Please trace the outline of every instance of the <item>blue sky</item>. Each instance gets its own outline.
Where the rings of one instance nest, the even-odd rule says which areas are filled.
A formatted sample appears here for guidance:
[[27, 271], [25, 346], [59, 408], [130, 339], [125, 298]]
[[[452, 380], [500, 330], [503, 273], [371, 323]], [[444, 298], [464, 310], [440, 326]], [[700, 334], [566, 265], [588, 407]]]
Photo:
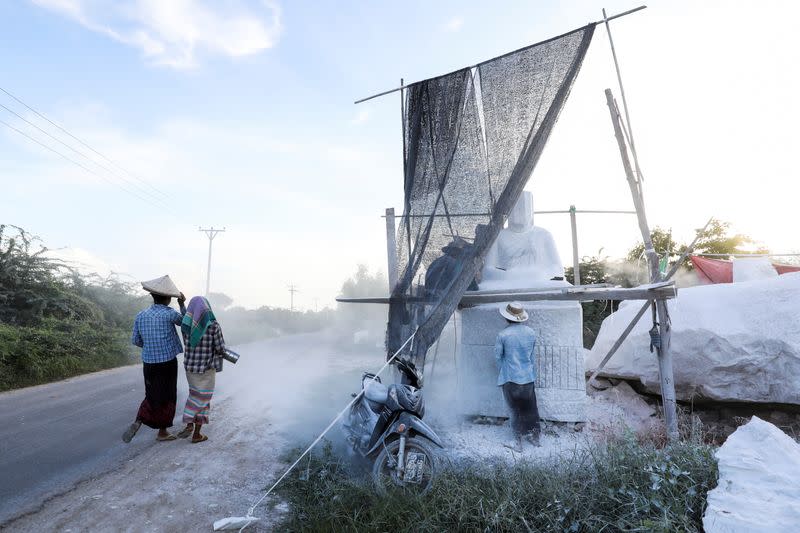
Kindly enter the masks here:
[[[79, 169], [0, 125], [0, 172], [4, 193], [0, 199], [0, 221], [24, 226], [67, 255], [94, 268], [119, 271], [141, 280], [169, 272], [188, 294], [204, 288], [206, 241], [196, 226], [226, 226], [230, 231], [216, 239], [212, 286], [247, 306], [288, 306], [288, 283], [301, 287], [296, 300], [302, 308], [331, 304], [342, 281], [361, 263], [384, 269], [383, 208], [402, 205], [399, 96], [395, 94], [354, 107], [354, 99], [396, 86], [401, 76], [413, 81], [451, 70], [599, 20], [602, 6], [612, 13], [635, 7], [636, 2], [338, 2], [37, 0], [1, 3], [0, 84], [163, 193], [166, 207], [155, 207]], [[711, 215], [731, 221], [778, 252], [800, 249], [789, 228], [794, 206], [798, 110], [798, 48], [792, 36], [799, 8], [788, 2], [654, 2], [647, 10], [612, 23], [625, 78], [644, 173], [651, 223], [673, 228], [684, 240]], [[602, 89], [616, 86], [605, 32], [599, 26], [584, 68], [532, 182], [537, 209], [630, 209], [630, 202], [613, 141]], [[633, 219], [588, 217], [580, 221], [581, 253], [621, 254], [638, 239]], [[570, 261], [569, 222], [557, 216], [536, 221], [553, 231], [565, 262]], [[0, 117], [77, 159], [82, 159], [0, 109]], [[36, 117], [0, 93], [0, 101], [32, 121]], [[81, 160], [114, 182], [119, 179]]]

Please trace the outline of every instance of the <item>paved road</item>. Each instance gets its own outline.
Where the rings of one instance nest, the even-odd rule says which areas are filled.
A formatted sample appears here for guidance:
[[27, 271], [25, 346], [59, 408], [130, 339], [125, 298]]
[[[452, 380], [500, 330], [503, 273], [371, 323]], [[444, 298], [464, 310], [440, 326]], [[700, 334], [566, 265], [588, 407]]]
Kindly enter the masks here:
[[[126, 445], [121, 440], [121, 434], [131, 422], [144, 395], [144, 387], [140, 364], [73, 378], [65, 381], [0, 394], [0, 529], [12, 518], [38, 509], [53, 495], [70, 491], [79, 481], [92, 479], [123, 465], [129, 460], [146, 458], [148, 448], [164, 444], [155, 442], [155, 430], [143, 427], [131, 443]], [[349, 352], [336, 354], [324, 335], [306, 334], [282, 337], [235, 347], [243, 356], [235, 368], [229, 365], [218, 377], [215, 398], [218, 402], [231, 397], [231, 408], [244, 412], [268, 412], [271, 422], [304, 442], [315, 435], [350, 398], [350, 392], [357, 389], [361, 371], [380, 367], [383, 361], [382, 350], [372, 350], [365, 354]], [[183, 368], [179, 364], [178, 404], [186, 397], [187, 389]], [[180, 408], [175, 418], [180, 426]]]
[[[69, 489], [75, 482], [113, 469], [156, 443], [150, 434], [153, 430], [144, 427], [128, 446], [121, 441], [121, 434], [134, 417], [139, 404], [145, 395], [141, 367], [137, 365], [100, 372], [55, 383], [0, 394], [0, 526], [12, 517], [35, 509], [43, 503], [47, 496]], [[179, 376], [178, 398], [185, 397], [186, 386], [184, 377]]]

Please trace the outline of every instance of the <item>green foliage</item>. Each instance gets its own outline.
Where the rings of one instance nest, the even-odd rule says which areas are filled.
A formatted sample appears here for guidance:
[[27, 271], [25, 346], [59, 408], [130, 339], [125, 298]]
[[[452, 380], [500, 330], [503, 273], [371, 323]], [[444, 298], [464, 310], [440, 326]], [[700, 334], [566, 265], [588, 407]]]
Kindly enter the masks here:
[[660, 449], [651, 443], [642, 443], [629, 435], [604, 445], [594, 445], [557, 463], [475, 464], [448, 468], [437, 480], [432, 490], [423, 496], [391, 492], [384, 496], [376, 494], [366, 475], [352, 474], [353, 467], [335, 456], [328, 445], [321, 454], [304, 461], [278, 490], [289, 503], [289, 511], [278, 531], [392, 531], [405, 532], [428, 531], [560, 531], [583, 532], [608, 531], [701, 531], [707, 492], [716, 485], [717, 469], [712, 447], [695, 443], [678, 443]]
[[132, 363], [136, 360], [134, 351], [129, 344], [129, 333], [113, 327], [72, 320], [61, 320], [47, 317], [34, 327], [0, 324], [0, 391], [58, 380], [85, 373]]
[[[656, 226], [651, 233], [651, 237], [655, 251], [660, 257], [666, 254], [670, 254], [670, 258], [679, 256], [688, 246], [679, 244], [673, 239], [671, 230], [666, 230]], [[645, 263], [644, 250], [644, 245], [638, 242], [628, 253], [626, 257], [627, 261], [632, 264], [636, 264], [641, 261]]]
[[[742, 234], [729, 235], [731, 223], [712, 219], [711, 223], [700, 235], [694, 249], [694, 254], [737, 254], [748, 253], [747, 247], [750, 253], [770, 253], [764, 246], [758, 246], [755, 250], [751, 250], [758, 243], [750, 237]], [[687, 250], [690, 243], [680, 244], [673, 239], [671, 232], [656, 226], [651, 235], [655, 251], [660, 256], [668, 254], [671, 262], [676, 260]], [[631, 248], [626, 257], [627, 261], [632, 264], [639, 262], [644, 253], [644, 246], [640, 243]], [[691, 264], [686, 266], [691, 269]]]
[[68, 266], [47, 256], [48, 249], [42, 245], [39, 238], [26, 232], [21, 228], [9, 225], [0, 225], [0, 322], [24, 325], [31, 325], [46, 317], [80, 320], [97, 318], [97, 310], [84, 298], [67, 288], [63, 280], [64, 275], [72, 273]]
[[94, 275], [83, 275], [66, 263], [51, 258], [38, 238], [15, 226], [0, 225], [0, 390], [52, 381], [92, 371], [131, 363], [133, 351], [129, 341], [130, 329], [134, 316], [147, 300], [131, 295], [132, 285], [112, 276], [104, 278]]
[[[583, 317], [583, 342], [585, 348], [590, 349], [593, 345], [599, 332], [602, 322], [605, 318], [618, 309], [619, 301], [592, 301], [590, 302], [581, 302]], [[606, 257], [594, 256], [583, 258], [580, 263], [581, 285], [608, 283], [626, 286], [627, 280], [622, 279], [618, 272]], [[566, 267], [565, 272], [565, 277], [568, 282], [574, 284], [574, 267]]]
[[[337, 310], [337, 327], [344, 335], [352, 335], [354, 331], [365, 330], [371, 333], [373, 337], [371, 340], [376, 341], [375, 336], [382, 338], [385, 330], [388, 317], [388, 306], [376, 304], [340, 303]], [[389, 290], [387, 278], [379, 271], [372, 274], [365, 265], [360, 264], [354, 276], [343, 283], [340, 293], [340, 297], [354, 298], [387, 296]]]

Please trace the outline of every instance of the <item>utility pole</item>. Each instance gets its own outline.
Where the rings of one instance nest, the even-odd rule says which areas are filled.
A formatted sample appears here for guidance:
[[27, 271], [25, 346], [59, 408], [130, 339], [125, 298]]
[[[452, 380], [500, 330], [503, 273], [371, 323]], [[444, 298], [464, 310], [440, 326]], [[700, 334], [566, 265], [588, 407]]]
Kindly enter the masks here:
[[206, 285], [205, 296], [208, 297], [210, 286], [211, 259], [212, 257], [212, 244], [214, 239], [218, 233], [224, 232], [227, 230], [223, 227], [222, 229], [216, 229], [212, 226], [213, 227], [205, 229], [200, 226], [199, 231], [203, 232], [207, 235], [209, 242], [208, 254], [207, 273], [207, 281]]
[[315, 312], [318, 312], [318, 298], [315, 298], [313, 299], [315, 308]]
[[299, 291], [294, 284], [290, 284], [288, 289], [290, 293], [290, 311], [293, 312], [294, 310], [293, 300], [294, 298], [294, 294]]

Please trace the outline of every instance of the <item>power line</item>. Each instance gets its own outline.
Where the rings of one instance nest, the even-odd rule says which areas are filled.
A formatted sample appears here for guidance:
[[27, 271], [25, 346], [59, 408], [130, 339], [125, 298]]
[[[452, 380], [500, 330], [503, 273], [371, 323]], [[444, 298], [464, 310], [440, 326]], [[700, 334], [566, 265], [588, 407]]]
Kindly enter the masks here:
[[44, 143], [0, 119], [0, 123], [44, 148], [56, 154], [93, 175], [98, 177], [111, 184], [114, 185], [144, 201], [156, 207], [162, 207], [152, 202], [146, 197], [141, 196], [135, 191], [127, 189], [117, 182], [110, 180], [105, 176], [96, 172], [80, 163], [49, 146]]
[[82, 152], [46, 131], [6, 106], [0, 103], [0, 108], [4, 109], [37, 130], [54, 140], [75, 153], [101, 168], [110, 174], [117, 177], [121, 180], [147, 195], [156, 201], [163, 204], [164, 208], [169, 206], [164, 203], [162, 199], [150, 192], [145, 190], [136, 184], [94, 160]]
[[104, 159], [136, 180], [146, 185], [163, 196], [168, 197], [168, 195], [151, 184], [128, 171], [117, 163], [71, 133], [63, 127], [58, 124], [4, 88], [0, 86], [1, 91], [38, 116], [60, 130], [79, 143]]

